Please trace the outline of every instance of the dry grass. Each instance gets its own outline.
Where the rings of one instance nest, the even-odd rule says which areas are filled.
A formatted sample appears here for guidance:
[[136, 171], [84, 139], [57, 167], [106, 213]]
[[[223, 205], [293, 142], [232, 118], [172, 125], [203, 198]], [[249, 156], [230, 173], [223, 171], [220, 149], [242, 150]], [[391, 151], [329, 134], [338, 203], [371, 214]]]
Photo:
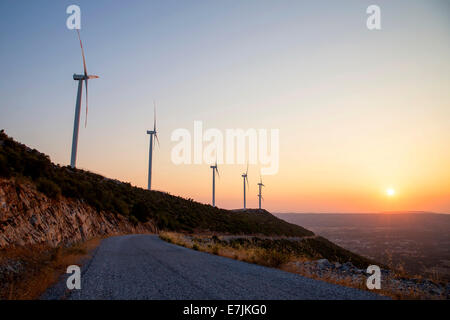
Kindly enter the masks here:
[[[5, 300], [29, 300], [39, 298], [46, 289], [56, 282], [61, 274], [65, 273], [67, 266], [81, 263], [82, 259], [87, 258], [93, 249], [97, 247], [101, 239], [96, 238], [82, 243], [78, 243], [68, 247], [60, 247], [54, 248], [44, 245], [39, 245], [24, 247], [16, 247], [5, 249], [0, 252], [0, 266], [8, 271], [1, 274], [0, 293], [0, 299]], [[4, 267], [9, 265], [14, 267], [7, 269]]]
[[250, 263], [258, 264], [269, 267], [278, 268], [291, 261], [294, 257], [288, 254], [279, 252], [273, 249], [255, 248], [250, 248], [241, 246], [237, 247], [233, 247], [215, 243], [205, 243], [196, 241], [189, 237], [179, 233], [171, 232], [161, 232], [160, 235], [161, 239], [174, 244], [179, 245], [196, 250], [210, 253]]
[[[318, 274], [301, 264], [296, 264], [293, 262], [302, 262], [311, 261], [311, 257], [295, 256], [278, 252], [272, 249], [242, 246], [229, 246], [211, 241], [201, 241], [201, 239], [211, 238], [211, 235], [203, 235], [189, 236], [174, 232], [162, 232], [159, 237], [168, 242], [189, 248], [246, 262], [280, 269], [289, 272], [298, 274], [310, 278], [348, 287], [374, 292], [373, 290], [369, 290], [366, 285], [366, 277], [362, 276], [355, 280], [351, 275], [336, 277], [332, 270]], [[436, 297], [431, 297], [425, 292], [412, 289], [408, 291], [400, 291], [393, 285], [388, 284], [380, 290], [376, 290], [376, 293], [398, 300], [436, 299]], [[396, 265], [393, 277], [395, 278], [408, 277], [402, 265]]]

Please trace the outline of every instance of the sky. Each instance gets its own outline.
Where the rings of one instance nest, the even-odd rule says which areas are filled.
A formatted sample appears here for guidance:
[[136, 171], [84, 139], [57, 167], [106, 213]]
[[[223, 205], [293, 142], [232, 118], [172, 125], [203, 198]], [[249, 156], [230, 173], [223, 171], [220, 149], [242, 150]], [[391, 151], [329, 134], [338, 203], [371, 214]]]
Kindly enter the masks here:
[[[0, 58], [3, 75], [0, 79], [0, 127], [15, 139], [49, 155], [56, 164], [69, 165], [77, 84], [71, 76], [82, 71], [81, 52], [75, 31], [66, 28], [66, 7], [74, 3], [81, 7], [81, 34], [86, 53], [88, 72], [101, 77], [89, 82], [89, 124], [84, 128], [84, 103], [80, 130], [77, 167], [146, 188], [149, 138], [145, 131], [153, 127], [153, 100], [156, 100], [160, 147], [155, 149], [153, 160], [153, 188], [206, 203], [211, 203], [211, 170], [208, 164], [174, 165], [170, 153], [176, 144], [170, 136], [178, 128], [193, 130], [194, 121], [202, 121], [204, 128], [231, 129], [279, 129], [279, 172], [264, 177], [263, 206], [273, 212], [370, 212], [408, 210], [450, 213], [450, 2], [446, 0], [418, 0], [268, 1], [264, 0], [106, 1], [24, 1], [2, 0], [0, 4]], [[242, 177], [246, 164], [224, 164], [219, 166], [220, 176], [216, 186], [216, 205], [226, 208], [242, 208]], [[248, 207], [257, 207], [257, 184], [261, 165], [249, 166]], [[366, 8], [374, 3], [381, 8], [381, 30], [368, 30]], [[394, 196], [386, 195], [389, 188], [396, 190]]]

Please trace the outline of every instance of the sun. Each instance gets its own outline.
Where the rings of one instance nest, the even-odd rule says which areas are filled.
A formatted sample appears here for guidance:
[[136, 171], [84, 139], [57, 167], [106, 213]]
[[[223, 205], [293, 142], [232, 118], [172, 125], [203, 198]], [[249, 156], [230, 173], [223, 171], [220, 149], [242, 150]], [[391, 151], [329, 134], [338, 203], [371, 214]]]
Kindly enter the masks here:
[[393, 188], [389, 188], [386, 190], [386, 194], [390, 197], [394, 196], [396, 192], [395, 191]]

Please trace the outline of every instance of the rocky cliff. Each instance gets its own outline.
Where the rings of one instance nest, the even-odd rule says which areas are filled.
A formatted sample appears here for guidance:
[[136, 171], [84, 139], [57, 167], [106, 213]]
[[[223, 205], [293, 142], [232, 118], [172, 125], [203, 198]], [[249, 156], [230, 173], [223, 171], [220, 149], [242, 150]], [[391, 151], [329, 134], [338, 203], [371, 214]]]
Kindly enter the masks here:
[[71, 243], [97, 237], [128, 233], [153, 233], [157, 231], [152, 221], [137, 224], [133, 224], [124, 216], [102, 211], [99, 212], [80, 200], [67, 199], [63, 197], [52, 199], [37, 191], [33, 184], [24, 182], [19, 183], [12, 179], [0, 179], [0, 249], [11, 246], [37, 244], [43, 243], [53, 246]]

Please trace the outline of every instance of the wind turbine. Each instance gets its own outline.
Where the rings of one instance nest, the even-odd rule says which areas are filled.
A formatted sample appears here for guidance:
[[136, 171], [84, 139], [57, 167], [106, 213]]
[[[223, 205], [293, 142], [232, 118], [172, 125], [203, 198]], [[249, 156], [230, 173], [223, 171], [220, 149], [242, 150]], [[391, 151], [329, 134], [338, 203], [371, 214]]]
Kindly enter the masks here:
[[[148, 178], [148, 190], [151, 190], [151, 183], [152, 165], [152, 161], [153, 145], [155, 141], [156, 140], [159, 146], [159, 141], [156, 129], [156, 105], [154, 101], [154, 127], [152, 131], [147, 130], [147, 134], [151, 135], [150, 136], [149, 155], [149, 159]], [[155, 140], [153, 139], [153, 135], [155, 136]]]
[[[247, 188], [249, 187], [248, 182], [248, 162], [247, 165], [247, 169], [245, 173], [243, 175], [242, 173], [243, 181], [243, 191], [244, 191], [243, 195], [244, 205], [244, 209], [246, 209], [246, 186]], [[247, 183], [247, 187], [246, 185]]]
[[87, 70], [85, 58], [84, 51], [80, 35], [79, 30], [77, 30], [78, 37], [80, 44], [83, 62], [84, 72], [82, 75], [78, 74], [73, 74], [73, 79], [78, 82], [78, 88], [76, 104], [75, 113], [74, 126], [72, 146], [71, 159], [71, 167], [75, 168], [76, 164], [78, 137], [80, 117], [80, 113], [82, 96], [83, 81], [85, 81], [86, 91], [86, 110], [85, 127], [87, 126], [88, 104], [88, 80], [93, 79], [100, 78], [95, 75], [88, 75]]
[[215, 177], [216, 171], [219, 178], [220, 177], [217, 165], [217, 161], [216, 159], [215, 165], [209, 167], [212, 169], [212, 202], [212, 206], [215, 207]]
[[260, 211], [262, 209], [261, 205], [262, 199], [263, 201], [262, 192], [262, 187], [266, 186], [262, 183], [262, 177], [260, 177], [260, 182], [257, 184], [259, 188], [259, 192], [258, 196], [259, 200], [259, 207]]

